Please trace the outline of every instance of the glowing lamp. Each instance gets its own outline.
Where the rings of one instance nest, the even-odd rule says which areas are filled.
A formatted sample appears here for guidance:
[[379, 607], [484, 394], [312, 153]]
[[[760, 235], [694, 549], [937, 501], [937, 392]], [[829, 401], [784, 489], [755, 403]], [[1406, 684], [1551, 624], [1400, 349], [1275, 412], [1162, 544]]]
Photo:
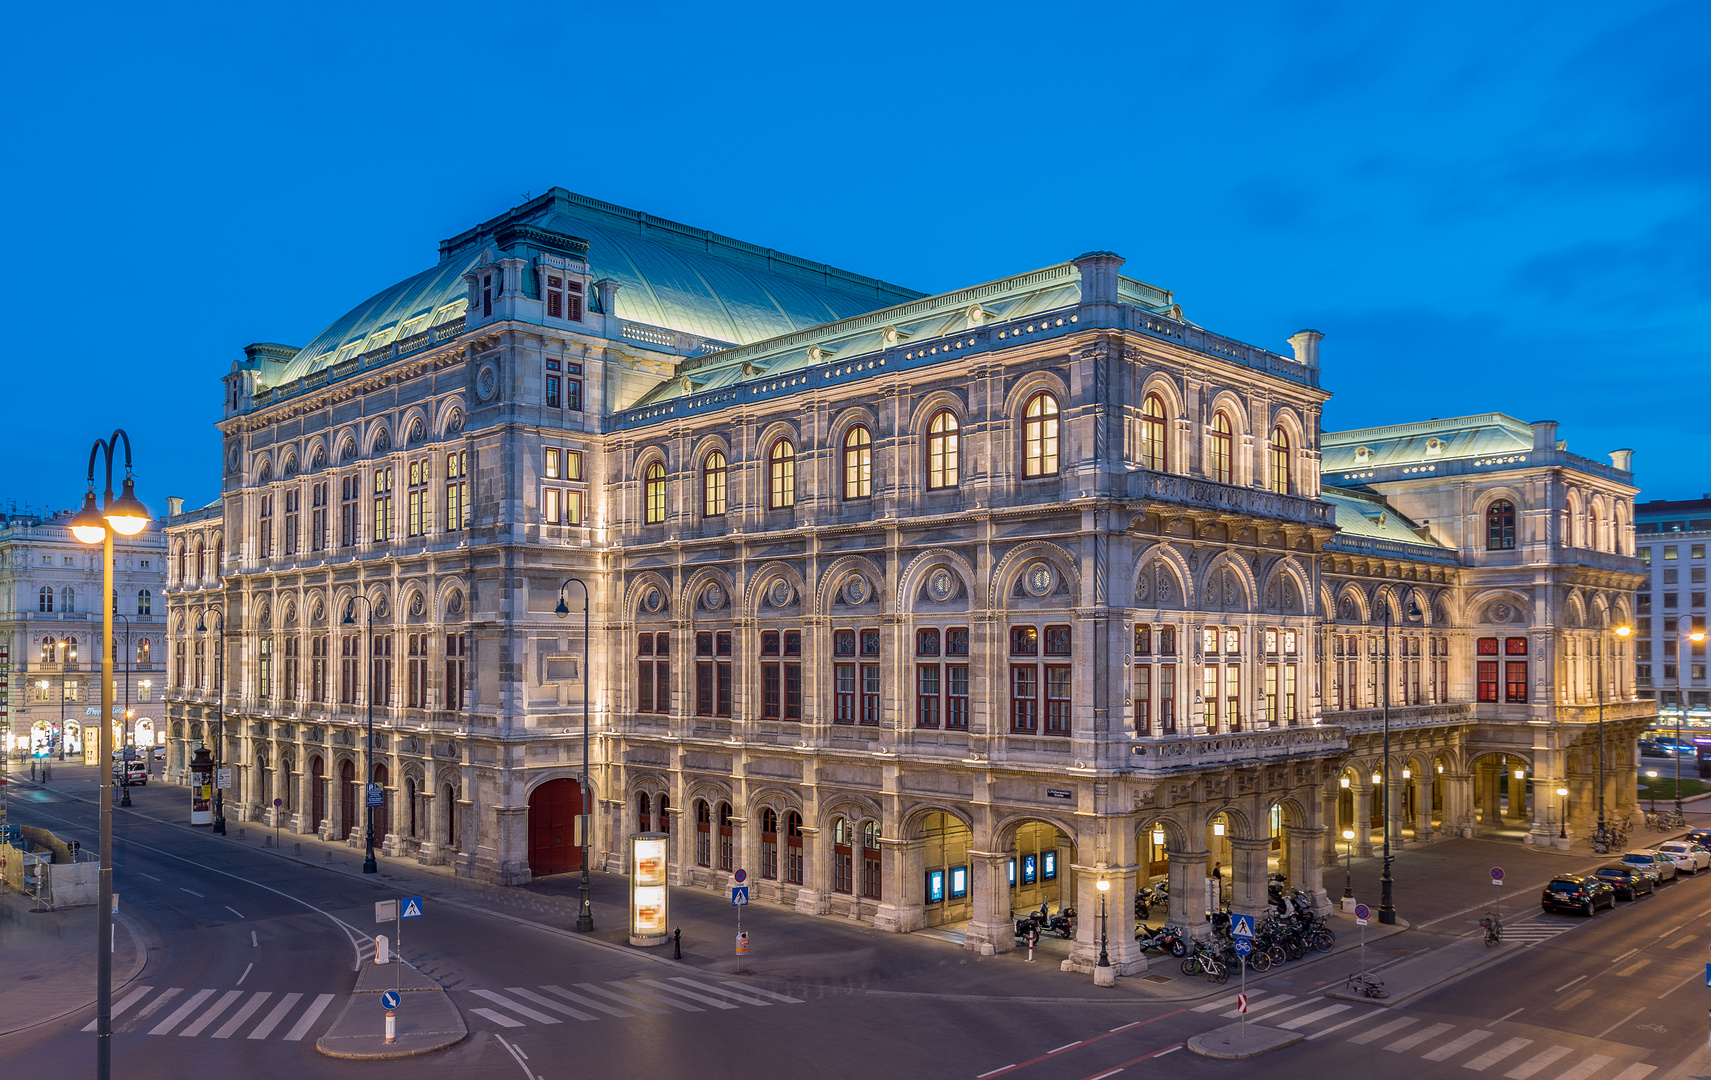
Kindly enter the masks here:
[[1524, 769], [1516, 769], [1514, 772], [1514, 779], [1521, 780], [1525, 779], [1525, 773]]
[[1406, 780], [1411, 778], [1411, 770], [1405, 767], [1402, 771], [1402, 778]]
[[1570, 793], [1566, 787], [1559, 787], [1556, 793], [1560, 796], [1565, 797]]
[[1346, 776], [1340, 777], [1340, 788], [1346, 789], [1350, 787], [1350, 779]]
[[105, 520], [121, 535], [131, 536], [139, 533], [148, 525], [149, 517], [147, 509], [135, 496], [133, 480], [127, 475], [123, 483], [120, 497], [108, 506], [104, 514]]
[[1352, 841], [1355, 836], [1355, 832], [1351, 829], [1345, 829], [1342, 834], [1343, 838], [1347, 841]]
[[1097, 889], [1102, 893], [1107, 892], [1110, 887], [1110, 882], [1102, 877], [1096, 883]]
[[71, 528], [74, 535], [79, 541], [88, 544], [98, 544], [103, 542], [106, 536], [107, 525], [96, 505], [96, 497], [92, 487], [87, 493], [84, 506], [75, 514], [71, 521]]
[[1620, 625], [1615, 628], [1615, 633], [1621, 637], [1626, 637], [1631, 635], [1632, 631], [1632, 627], [1625, 625]]
[[1215, 836], [1221, 837], [1225, 835], [1225, 823], [1221, 820], [1213, 822], [1213, 832]]
[[1155, 846], [1161, 846], [1165, 843], [1166, 835], [1163, 829], [1156, 825], [1151, 835], [1152, 841]]

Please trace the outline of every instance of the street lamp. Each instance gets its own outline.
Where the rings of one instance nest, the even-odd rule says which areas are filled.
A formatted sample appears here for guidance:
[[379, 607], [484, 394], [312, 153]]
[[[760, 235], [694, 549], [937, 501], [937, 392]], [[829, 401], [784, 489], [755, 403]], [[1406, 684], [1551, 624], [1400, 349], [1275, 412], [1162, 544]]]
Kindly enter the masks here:
[[[1598, 820], [1594, 840], [1594, 848], [1597, 853], [1607, 853], [1609, 849], [1609, 836], [1606, 826], [1605, 801], [1605, 756], [1604, 723], [1605, 690], [1603, 644], [1600, 639], [1597, 677], [1598, 687]], [[1614, 629], [1617, 636], [1624, 639], [1632, 634], [1632, 626], [1619, 625]]]
[[[226, 824], [223, 812], [223, 788], [219, 785], [218, 772], [223, 765], [224, 673], [223, 644], [226, 633], [224, 613], [222, 609], [216, 643], [215, 670], [216, 678], [216, 714], [215, 783], [213, 813], [211, 832], [221, 835], [226, 835]], [[203, 635], [207, 632], [205, 611], [197, 616], [196, 632]]]
[[1566, 821], [1568, 810], [1567, 798], [1569, 794], [1568, 788], [1560, 786], [1555, 790], [1561, 799], [1559, 829], [1559, 839], [1566, 839]]
[[[1675, 703], [1676, 711], [1675, 740], [1673, 757], [1675, 765], [1675, 788], [1674, 792], [1675, 812], [1679, 818], [1683, 813], [1683, 806], [1681, 788], [1680, 761], [1682, 749], [1681, 724], [1686, 708], [1680, 671], [1683, 657], [1678, 656], [1676, 684], [1677, 694]], [[1692, 658], [1692, 646], [1703, 643], [1706, 639], [1706, 634], [1698, 618], [1689, 616], [1689, 631], [1684, 636], [1689, 640], [1688, 655], [1685, 659], [1690, 663]]]
[[1100, 901], [1100, 951], [1096, 967], [1109, 969], [1110, 965], [1107, 949], [1107, 894], [1110, 888], [1110, 882], [1102, 875], [1096, 883]]
[[[1655, 787], [1648, 783], [1648, 789], [1650, 805], [1649, 813], [1655, 817]], [[1653, 769], [1649, 769], [1644, 773], [1649, 780], [1655, 780], [1658, 776], [1657, 770]]]
[[[114, 609], [113, 599], [114, 533], [132, 537], [148, 526], [148, 511], [134, 495], [130, 442], [124, 430], [116, 430], [108, 440], [97, 440], [90, 451], [87, 474], [87, 491], [84, 506], [71, 520], [71, 530], [79, 542], [102, 545], [102, 572], [103, 642], [112, 642]], [[97, 1078], [107, 1080], [111, 1077], [112, 1007], [112, 879], [113, 817], [111, 769], [103, 767], [98, 774], [101, 788], [98, 852], [98, 894], [96, 908], [97, 996]], [[102, 657], [101, 719], [98, 730], [98, 761], [111, 761], [113, 690], [111, 655]], [[112, 488], [114, 456], [120, 441], [124, 443], [125, 461], [121, 495], [115, 500]], [[105, 485], [102, 508], [97, 508], [95, 489], [96, 456], [105, 455]]]
[[1346, 853], [1345, 864], [1346, 870], [1345, 899], [1352, 899], [1354, 895], [1352, 889], [1352, 843], [1356, 835], [1354, 829], [1345, 829], [1342, 834], [1346, 844]]
[[367, 607], [368, 664], [366, 742], [364, 759], [365, 779], [363, 790], [366, 827], [365, 832], [366, 854], [362, 869], [364, 874], [373, 874], [379, 872], [374, 852], [374, 836], [373, 805], [368, 793], [374, 782], [372, 765], [373, 743], [374, 669], [373, 604], [365, 594], [353, 594], [342, 622], [343, 626], [355, 626], [354, 607], [356, 601], [361, 600]]
[[[1391, 852], [1392, 814], [1390, 789], [1387, 785], [1384, 789], [1384, 830], [1379, 921], [1383, 924], [1396, 924], [1397, 916], [1392, 900], [1392, 856]], [[1390, 673], [1392, 617], [1389, 601], [1383, 604], [1385, 632], [1383, 715], [1383, 774], [1390, 775]], [[1411, 599], [1404, 617], [1408, 623], [1423, 617], [1416, 602]]]
[[591, 889], [589, 863], [589, 834], [591, 830], [591, 796], [589, 782], [589, 686], [591, 679], [591, 655], [590, 620], [591, 598], [587, 584], [579, 578], [569, 576], [561, 585], [555, 615], [562, 620], [570, 614], [564, 592], [571, 583], [579, 584], [584, 594], [584, 623], [582, 672], [583, 694], [583, 763], [581, 781], [583, 803], [582, 826], [580, 904], [575, 928], [577, 932], [592, 932], [594, 928], [591, 904]]

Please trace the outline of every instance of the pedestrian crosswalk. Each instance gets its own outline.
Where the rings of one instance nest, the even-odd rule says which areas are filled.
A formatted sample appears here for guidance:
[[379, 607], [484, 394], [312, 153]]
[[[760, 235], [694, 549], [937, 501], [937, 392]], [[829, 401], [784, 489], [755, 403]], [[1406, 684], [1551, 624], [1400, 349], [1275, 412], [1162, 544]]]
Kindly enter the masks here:
[[[1265, 990], [1248, 991], [1247, 1019], [1305, 1035], [1308, 1040], [1335, 1038], [1356, 1045], [1458, 1066], [1469, 1071], [1515, 1080], [1645, 1080], [1657, 1067], [1640, 1062], [1618, 1063], [1615, 1057], [1531, 1037], [1507, 1037], [1491, 1025], [1462, 1025], [1446, 1022], [1431, 1022], [1386, 1008], [1330, 1001], [1322, 996], [1302, 996]], [[1237, 994], [1231, 993], [1194, 1007], [1193, 1011], [1230, 1019], [1240, 1016]]]
[[517, 1028], [530, 1024], [555, 1025], [567, 1018], [578, 1021], [633, 1017], [639, 1014], [668, 1015], [677, 1012], [727, 1011], [741, 1008], [804, 1003], [802, 999], [710, 975], [699, 978], [676, 976], [663, 979], [642, 978], [598, 984], [587, 982], [572, 983], [570, 988], [549, 983], [535, 989], [513, 986], [503, 990], [477, 989], [462, 991], [481, 1002], [470, 1006], [466, 1011], [502, 1028]]
[[1555, 937], [1574, 928], [1578, 924], [1571, 922], [1529, 922], [1506, 924], [1502, 926], [1501, 939], [1503, 943], [1535, 944]]
[[[203, 1037], [226, 1040], [242, 1034], [248, 1040], [267, 1039], [295, 1014], [294, 1022], [282, 1032], [282, 1041], [303, 1041], [337, 995], [329, 993], [314, 995], [260, 991], [198, 989], [184, 997], [185, 987], [157, 988], [145, 985], [130, 989], [113, 1005], [112, 1020], [115, 1033], [146, 1031], [151, 1036]], [[94, 1031], [97, 1023], [91, 1020], [82, 1030]]]

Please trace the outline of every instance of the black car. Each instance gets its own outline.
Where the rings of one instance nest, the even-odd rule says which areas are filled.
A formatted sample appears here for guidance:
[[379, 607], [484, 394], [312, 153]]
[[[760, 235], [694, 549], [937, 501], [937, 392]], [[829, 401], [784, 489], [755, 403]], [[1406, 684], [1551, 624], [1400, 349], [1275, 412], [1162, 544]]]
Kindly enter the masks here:
[[1690, 831], [1682, 838], [1687, 842], [1711, 848], [1711, 829], [1695, 829]]
[[1594, 915], [1599, 907], [1614, 908], [1616, 901], [1615, 889], [1608, 883], [1597, 876], [1559, 875], [1551, 880], [1544, 889], [1541, 899], [1542, 909], [1547, 912], [1560, 910], [1583, 912], [1589, 916]]
[[1641, 895], [1655, 892], [1657, 882], [1654, 876], [1636, 867], [1625, 865], [1613, 865], [1600, 868], [1594, 872], [1593, 876], [1603, 881], [1612, 888], [1617, 898], [1631, 900], [1635, 900]]

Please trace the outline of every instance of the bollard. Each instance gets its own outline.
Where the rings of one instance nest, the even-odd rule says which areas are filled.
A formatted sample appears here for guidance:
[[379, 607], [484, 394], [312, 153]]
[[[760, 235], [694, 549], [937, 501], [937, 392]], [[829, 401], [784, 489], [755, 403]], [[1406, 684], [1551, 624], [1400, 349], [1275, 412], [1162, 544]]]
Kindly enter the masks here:
[[390, 1044], [395, 1043], [395, 1012], [391, 1010], [386, 1011], [385, 1030], [385, 1043]]
[[245, 838], [245, 829], [241, 826], [238, 830], [238, 837], [240, 840]]
[[294, 845], [294, 854], [301, 856], [302, 852], [302, 847], [300, 842]]
[[374, 940], [375, 950], [375, 965], [384, 965], [391, 962], [389, 947], [389, 941], [386, 935], [377, 935]]
[[325, 859], [326, 863], [332, 863], [333, 859], [332, 853], [329, 849], [329, 851], [325, 852]]
[[1027, 939], [1028, 955], [1027, 962], [1034, 963], [1034, 951], [1037, 938], [1037, 930], [1030, 930]]
[[674, 960], [682, 960], [681, 947], [681, 928], [674, 928], [672, 937], [674, 950], [673, 955]]

